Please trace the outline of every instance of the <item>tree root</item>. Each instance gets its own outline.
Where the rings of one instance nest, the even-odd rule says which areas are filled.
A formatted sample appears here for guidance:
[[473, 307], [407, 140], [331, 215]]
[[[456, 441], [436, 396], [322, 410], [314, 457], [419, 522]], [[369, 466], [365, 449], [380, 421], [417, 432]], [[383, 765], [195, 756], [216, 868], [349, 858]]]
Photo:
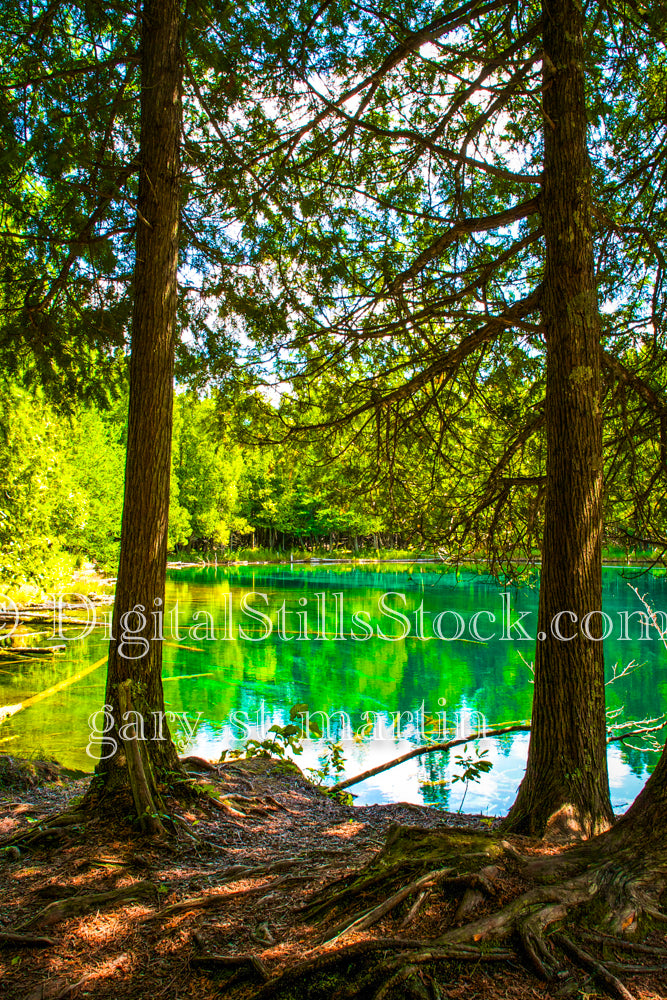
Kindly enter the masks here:
[[281, 974], [271, 979], [253, 996], [253, 1000], [269, 1000], [298, 982], [302, 982], [317, 974], [325, 973], [359, 960], [364, 961], [380, 952], [398, 951], [399, 955], [392, 959], [374, 961], [371, 970], [363, 977], [355, 977], [353, 982], [335, 995], [338, 1000], [344, 1000], [348, 997], [368, 995], [368, 986], [385, 977], [389, 973], [396, 976], [407, 964], [415, 969], [419, 966], [445, 961], [454, 962], [506, 961], [514, 958], [513, 952], [503, 949], [482, 949], [478, 947], [466, 946], [437, 947], [421, 939], [397, 938], [385, 938], [381, 940], [370, 939], [320, 953], [286, 970]]
[[86, 818], [82, 812], [66, 812], [48, 817], [37, 825], [17, 833], [0, 841], [0, 849], [12, 846], [18, 846], [33, 847], [55, 838], [59, 840], [64, 836], [72, 832], [72, 828], [84, 825]]
[[299, 909], [308, 921], [316, 919], [321, 913], [330, 913], [333, 904], [338, 909], [361, 895], [365, 895], [378, 887], [383, 887], [394, 880], [398, 882], [403, 874], [404, 878], [411, 873], [411, 866], [405, 866], [400, 862], [375, 874], [365, 875], [363, 869], [355, 875], [338, 879], [329, 885], [314, 899], [308, 901]]
[[[134, 738], [125, 741], [125, 754], [129, 779], [136, 810], [142, 829], [146, 834], [161, 838], [166, 837], [166, 832], [158, 813], [164, 811], [151, 771], [148, 759], [143, 760], [135, 727]], [[118, 699], [122, 718], [129, 718], [131, 714], [135, 714], [132, 709], [131, 694], [132, 680], [128, 679], [118, 685]]]
[[249, 879], [263, 877], [269, 874], [287, 872], [297, 866], [303, 865], [303, 858], [299, 857], [287, 857], [279, 860], [270, 864], [252, 866], [240, 864], [231, 866], [222, 872], [221, 877], [224, 881], [229, 882]]
[[278, 809], [289, 812], [285, 807], [271, 796], [246, 795], [235, 792], [223, 792], [219, 798], [211, 790], [211, 786], [204, 785], [202, 790], [203, 802], [231, 817], [244, 819], [250, 815], [255, 816], [267, 817]]
[[613, 961], [606, 961], [603, 966], [611, 972], [618, 972], [627, 975], [644, 975], [648, 973], [664, 972], [664, 965], [658, 966], [649, 966], [641, 964], [636, 964]]
[[379, 980], [381, 984], [377, 992], [381, 994], [383, 985], [387, 983], [393, 978], [396, 982], [400, 982], [400, 975], [404, 969], [411, 968], [411, 974], [417, 971], [419, 966], [436, 964], [443, 962], [452, 963], [471, 962], [478, 963], [483, 961], [496, 962], [510, 961], [515, 957], [512, 951], [501, 949], [483, 949], [476, 947], [456, 947], [440, 948], [425, 941], [421, 943], [424, 950], [400, 954], [393, 958], [375, 963], [365, 976], [358, 978], [335, 994], [335, 1000], [351, 1000], [358, 996], [365, 997]]
[[277, 887], [293, 883], [309, 880], [311, 876], [292, 876], [288, 875], [274, 882], [234, 892], [218, 892], [203, 896], [190, 897], [167, 906], [158, 911], [143, 918], [138, 922], [143, 923], [153, 922], [179, 913], [201, 909], [207, 910], [220, 908], [243, 897], [264, 893]]
[[0, 931], [0, 945], [6, 945], [14, 947], [50, 947], [54, 946], [56, 942], [52, 939], [47, 937], [22, 934], [6, 931]]
[[419, 970], [418, 966], [410, 961], [410, 964], [405, 965], [396, 972], [377, 989], [373, 995], [373, 1000], [382, 1000], [396, 987], [404, 983], [409, 979], [418, 974]]
[[617, 997], [621, 1000], [633, 1000], [632, 995], [621, 982], [607, 967], [595, 959], [587, 952], [580, 948], [563, 933], [553, 934], [552, 939], [558, 944], [582, 967], [593, 972], [605, 985], [612, 995]]
[[195, 768], [198, 771], [204, 771], [215, 774], [218, 778], [220, 773], [217, 766], [210, 762], [198, 756], [192, 755], [181, 759], [181, 764], [185, 767], [188, 765]]
[[189, 965], [193, 968], [200, 968], [235, 971], [245, 970], [253, 976], [264, 982], [268, 981], [270, 977], [265, 965], [260, 958], [252, 954], [226, 955], [212, 954], [191, 957]]
[[425, 902], [431, 895], [430, 890], [427, 889], [420, 892], [417, 898], [410, 909], [408, 913], [400, 925], [400, 929], [403, 929], [415, 920], [421, 908]]
[[140, 881], [130, 886], [99, 893], [86, 894], [53, 901], [33, 916], [18, 926], [16, 930], [23, 930], [39, 925], [47, 926], [68, 918], [85, 914], [98, 909], [104, 905], [155, 898], [157, 894], [157, 886], [151, 881]]
[[388, 898], [377, 906], [336, 928], [328, 935], [325, 941], [330, 942], [337, 940], [347, 933], [354, 931], [358, 932], [366, 929], [371, 926], [411, 895], [427, 887], [431, 887], [439, 881], [443, 881], [452, 869], [447, 868], [439, 871], [434, 871], [411, 883]]
[[[89, 981], [97, 978], [98, 972], [92, 971], [85, 974], [75, 982], [68, 984], [63, 978], [47, 980], [38, 986], [36, 990], [26, 996], [25, 1000], [61, 1000], [72, 995], [83, 985]], [[126, 966], [128, 956], [124, 954], [119, 956], [111, 962], [105, 964], [104, 969], [105, 978]]]
[[[565, 959], [596, 977], [599, 987], [619, 1000], [632, 1000], [632, 995], [619, 977], [663, 970], [665, 964], [642, 965], [639, 956], [667, 959], [667, 948], [642, 945], [601, 931], [619, 925], [625, 933], [635, 928], [641, 915], [665, 917], [657, 907], [665, 884], [664, 865], [629, 851], [601, 849], [593, 842], [535, 865], [504, 840], [460, 830], [391, 829], [383, 850], [355, 873], [324, 888], [300, 911], [309, 923], [316, 919], [331, 923], [330, 912], [338, 913], [337, 922], [324, 939], [330, 943], [349, 933], [365, 931], [382, 920], [403, 928], [412, 921], [428, 897], [432, 905], [441, 893], [460, 895], [453, 924], [430, 941], [392, 938], [390, 926], [385, 926], [385, 937], [318, 954], [265, 984], [253, 1000], [288, 994], [290, 984], [339, 967], [349, 981], [334, 994], [335, 1000], [380, 999], [403, 992], [424, 996], [421, 968], [443, 962], [502, 962], [521, 958], [544, 981], [553, 981], [564, 974]], [[489, 909], [497, 897], [500, 878], [505, 890], [513, 885], [514, 895], [503, 906]], [[615, 947], [636, 954], [635, 962], [623, 962], [613, 957]], [[579, 945], [581, 941], [593, 941], [604, 954], [600, 958]], [[400, 914], [400, 906], [415, 895], [407, 917]], [[473, 909], [483, 903], [486, 910], [476, 919], [468, 919]], [[369, 967], [369, 956], [380, 955]]]
[[626, 939], [598, 932], [584, 931], [578, 935], [584, 940], [595, 942], [601, 945], [637, 953], [667, 958], [667, 949], [626, 940]]
[[[460, 884], [467, 887], [456, 911], [454, 919], [455, 923], [461, 923], [469, 917], [487, 897], [492, 897], [496, 895], [495, 881], [499, 873], [498, 865], [484, 867], [479, 872], [466, 876], [460, 880]], [[447, 885], [455, 886], [456, 880], [447, 881]]]
[[381, 940], [366, 940], [332, 950], [321, 952], [287, 969], [282, 973], [272, 978], [253, 996], [253, 1000], [269, 1000], [284, 990], [315, 975], [327, 972], [338, 967], [380, 952], [398, 949], [405, 950], [424, 948], [424, 941], [399, 938], [388, 938]]
[[476, 890], [485, 895], [493, 896], [495, 891], [493, 882], [499, 871], [495, 864], [509, 855], [504, 842], [500, 842], [489, 834], [473, 832], [465, 828], [450, 828], [436, 831], [417, 827], [400, 827], [396, 825], [390, 828], [384, 849], [356, 873], [334, 882], [305, 904], [303, 911], [305, 919], [314, 920], [322, 913], [331, 914], [335, 910], [357, 909], [359, 901], [363, 899], [363, 913], [369, 911], [368, 899], [381, 895], [376, 905], [389, 895], [402, 890], [407, 880], [416, 885], [420, 879], [444, 868], [454, 871], [465, 861], [469, 862], [469, 870], [453, 875], [449, 882], [439, 882], [442, 888], [452, 891], [462, 888]]
[[87, 973], [74, 983], [68, 984], [62, 980], [48, 980], [27, 996], [26, 1000], [63, 1000], [67, 997], [72, 995], [75, 991], [93, 977], [94, 973]]

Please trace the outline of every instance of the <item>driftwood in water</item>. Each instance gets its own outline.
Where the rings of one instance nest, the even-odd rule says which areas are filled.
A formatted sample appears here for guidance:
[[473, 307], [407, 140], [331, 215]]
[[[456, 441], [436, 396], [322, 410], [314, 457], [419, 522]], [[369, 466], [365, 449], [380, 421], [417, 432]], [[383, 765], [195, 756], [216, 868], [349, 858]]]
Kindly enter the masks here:
[[60, 645], [39, 647], [17, 646], [0, 647], [0, 657], [8, 658], [12, 659], [24, 657], [24, 658], [37, 659], [47, 656], [51, 656], [66, 649], [66, 644], [58, 644]]
[[329, 788], [332, 792], [340, 791], [382, 772], [393, 768], [413, 758], [435, 752], [446, 751], [450, 749], [482, 738], [486, 739], [514, 733], [530, 731], [530, 724], [520, 724], [502, 728], [489, 730], [481, 736], [470, 735], [466, 737], [452, 739], [444, 742], [431, 744], [416, 748], [390, 761], [367, 770], [353, 777], [339, 782]]
[[[105, 627], [107, 623], [103, 620], [98, 621], [96, 615], [94, 623], [90, 621], [90, 617], [84, 618], [65, 617], [63, 612], [81, 612], [86, 609], [80, 602], [74, 603], [63, 602], [55, 605], [51, 604], [34, 605], [24, 608], [17, 608], [13, 610], [4, 610], [5, 604], [0, 612], [0, 628], [28, 624], [43, 625], [49, 623], [53, 624], [56, 614], [63, 627], [76, 626], [88, 626], [93, 624], [97, 627]], [[94, 611], [98, 604], [108, 608], [113, 602], [113, 597], [108, 595], [101, 595], [94, 598], [85, 597]]]
[[70, 677], [63, 680], [39, 693], [28, 698], [21, 702], [6, 706], [0, 706], [0, 722], [5, 718], [13, 715], [59, 692], [65, 688], [75, 683], [95, 670], [107, 662], [107, 656], [105, 656]]

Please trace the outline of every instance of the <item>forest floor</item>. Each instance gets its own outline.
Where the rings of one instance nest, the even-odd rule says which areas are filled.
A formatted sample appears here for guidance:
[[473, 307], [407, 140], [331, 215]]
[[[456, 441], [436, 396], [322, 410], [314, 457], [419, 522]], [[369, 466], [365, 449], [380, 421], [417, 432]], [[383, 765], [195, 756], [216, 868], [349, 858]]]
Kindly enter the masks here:
[[[0, 856], [0, 994], [4, 1000], [50, 1000], [77, 996], [114, 1000], [211, 1000], [222, 997], [241, 1000], [270, 995], [273, 979], [287, 968], [341, 946], [341, 941], [323, 944], [322, 922], [307, 922], [300, 908], [322, 888], [377, 857], [393, 824], [430, 829], [464, 826], [487, 834], [494, 821], [401, 803], [354, 808], [325, 794], [285, 762], [258, 758], [221, 763], [215, 775], [199, 769], [199, 780], [224, 793], [230, 805], [225, 813], [203, 805], [181, 810], [181, 816], [200, 841], [186, 838], [162, 843], [142, 838], [124, 816], [112, 815], [57, 830], [38, 845], [6, 847]], [[593, 998], [604, 995], [585, 971], [566, 964], [556, 985], [542, 983], [518, 958], [495, 962], [442, 962], [419, 969], [408, 994], [399, 985], [383, 994], [451, 1000]], [[25, 765], [7, 756], [0, 758], [0, 844], [23, 832], [38, 831], [50, 816], [75, 807], [88, 780], [65, 778], [56, 766]], [[451, 902], [434, 890], [425, 893], [422, 907], [412, 916], [411, 899], [365, 931], [344, 934], [345, 945], [378, 947], [378, 941], [406, 934], [424, 941], [437, 937], [445, 912], [452, 918]], [[635, 973], [630, 987], [635, 1000], [663, 1000], [667, 995], [667, 967], [660, 972]], [[341, 979], [323, 977], [316, 989], [301, 987], [298, 979], [274, 996], [299, 998], [334, 997], [341, 991]], [[500, 881], [502, 898], [509, 900], [523, 890], [519, 876], [509, 868]], [[560, 850], [523, 838], [511, 838], [512, 845], [525, 856]], [[43, 939], [31, 947], [8, 940], [8, 931]], [[665, 948], [667, 924], [649, 939], [654, 946]]]

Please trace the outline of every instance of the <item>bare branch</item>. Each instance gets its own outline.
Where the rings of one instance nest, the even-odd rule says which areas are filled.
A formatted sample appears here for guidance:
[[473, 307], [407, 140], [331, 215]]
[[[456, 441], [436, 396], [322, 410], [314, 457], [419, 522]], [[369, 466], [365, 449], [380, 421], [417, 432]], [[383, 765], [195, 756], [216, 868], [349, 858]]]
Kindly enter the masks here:
[[503, 212], [484, 217], [464, 219], [454, 224], [450, 229], [435, 240], [431, 245], [421, 252], [410, 267], [398, 275], [391, 283], [388, 290], [393, 293], [397, 292], [405, 282], [415, 277], [424, 270], [429, 263], [440, 256], [446, 248], [456, 241], [460, 236], [477, 232], [486, 232], [504, 227], [539, 212], [539, 198], [535, 197]]

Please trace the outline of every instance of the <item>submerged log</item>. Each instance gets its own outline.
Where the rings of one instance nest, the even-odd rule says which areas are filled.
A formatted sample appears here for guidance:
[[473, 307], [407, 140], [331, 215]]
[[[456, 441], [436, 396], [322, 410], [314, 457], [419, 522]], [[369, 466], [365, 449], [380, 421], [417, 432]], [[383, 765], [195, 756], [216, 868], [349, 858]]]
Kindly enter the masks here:
[[18, 657], [39, 658], [53, 655], [66, 649], [66, 644], [59, 644], [54, 646], [35, 647], [21, 646], [0, 647], [0, 656], [9, 658]]
[[0, 707], [0, 721], [53, 695], [83, 678], [107, 662], [107, 657], [105, 656], [94, 663], [86, 667], [72, 676], [65, 679], [39, 693], [28, 698], [22, 702]]

